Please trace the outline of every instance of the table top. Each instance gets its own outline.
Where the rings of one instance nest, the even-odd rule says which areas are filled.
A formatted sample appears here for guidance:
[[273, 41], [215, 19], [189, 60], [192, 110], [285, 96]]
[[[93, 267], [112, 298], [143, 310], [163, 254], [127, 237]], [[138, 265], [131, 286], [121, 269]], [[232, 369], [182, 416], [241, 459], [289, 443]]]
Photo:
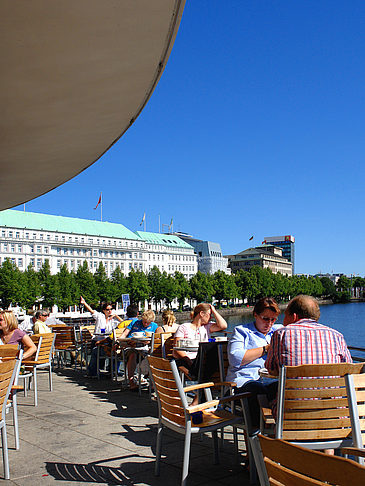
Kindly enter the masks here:
[[199, 347], [187, 346], [183, 346], [185, 347], [174, 347], [173, 349], [177, 351], [184, 351], [193, 352], [198, 351]]
[[147, 342], [151, 341], [152, 338], [150, 337], [137, 337], [131, 336], [133, 337], [119, 338], [118, 341], [121, 342], [136, 341]]

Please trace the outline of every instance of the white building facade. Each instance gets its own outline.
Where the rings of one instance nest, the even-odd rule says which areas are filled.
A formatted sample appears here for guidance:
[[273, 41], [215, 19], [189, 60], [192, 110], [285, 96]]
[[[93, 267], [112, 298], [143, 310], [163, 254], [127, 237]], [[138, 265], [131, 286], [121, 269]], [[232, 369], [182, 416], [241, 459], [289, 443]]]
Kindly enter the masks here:
[[8, 258], [23, 272], [30, 265], [38, 271], [47, 259], [50, 265], [52, 274], [57, 274], [64, 263], [70, 271], [74, 271], [86, 261], [91, 272], [95, 272], [102, 262], [109, 277], [118, 266], [124, 275], [128, 275], [131, 269], [143, 271], [147, 273], [155, 266], [162, 272], [173, 274], [177, 271], [182, 272], [187, 279], [191, 278], [198, 270], [197, 257], [192, 246], [174, 235], [166, 235], [157, 233], [139, 232], [133, 232], [120, 224], [90, 220], [11, 210], [0, 211], [0, 265]]

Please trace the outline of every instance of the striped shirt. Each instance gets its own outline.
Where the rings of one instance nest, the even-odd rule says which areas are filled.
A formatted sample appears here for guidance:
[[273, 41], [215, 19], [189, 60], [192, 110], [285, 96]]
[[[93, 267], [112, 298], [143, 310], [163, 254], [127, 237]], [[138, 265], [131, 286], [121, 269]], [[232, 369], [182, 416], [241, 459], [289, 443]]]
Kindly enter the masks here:
[[352, 362], [351, 356], [346, 344], [345, 340], [342, 334], [335, 330], [310, 319], [302, 319], [278, 330], [273, 334], [265, 365], [269, 372], [276, 375], [279, 373], [279, 368], [283, 366], [296, 366], [304, 364], [316, 364], [331, 363]]

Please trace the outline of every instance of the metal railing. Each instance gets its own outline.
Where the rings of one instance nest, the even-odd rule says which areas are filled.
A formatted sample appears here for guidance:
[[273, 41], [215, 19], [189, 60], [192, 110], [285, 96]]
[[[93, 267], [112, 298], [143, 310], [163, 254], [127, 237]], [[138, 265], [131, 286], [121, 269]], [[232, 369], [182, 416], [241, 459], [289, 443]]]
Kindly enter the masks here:
[[[361, 347], [348, 346], [349, 351], [350, 350], [352, 358], [354, 362], [365, 362], [365, 348]], [[356, 356], [353, 354], [353, 350], [354, 351], [362, 353], [362, 355], [360, 356]]]

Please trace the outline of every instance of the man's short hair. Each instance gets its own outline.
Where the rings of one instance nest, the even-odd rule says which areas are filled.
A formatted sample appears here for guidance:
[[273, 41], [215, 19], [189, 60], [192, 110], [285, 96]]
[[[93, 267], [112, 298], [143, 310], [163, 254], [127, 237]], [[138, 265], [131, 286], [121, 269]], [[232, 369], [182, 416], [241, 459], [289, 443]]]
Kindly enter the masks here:
[[301, 294], [295, 297], [289, 302], [287, 307], [286, 312], [290, 315], [296, 314], [299, 319], [312, 319], [316, 321], [320, 318], [320, 309], [318, 303], [316, 299], [310, 296]]
[[138, 316], [138, 311], [139, 313], [138, 306], [134, 304], [132, 304], [127, 307], [126, 312], [127, 317], [133, 318]]
[[143, 312], [141, 317], [145, 320], [145, 321], [150, 322], [154, 321], [155, 317], [155, 312], [149, 309]]

